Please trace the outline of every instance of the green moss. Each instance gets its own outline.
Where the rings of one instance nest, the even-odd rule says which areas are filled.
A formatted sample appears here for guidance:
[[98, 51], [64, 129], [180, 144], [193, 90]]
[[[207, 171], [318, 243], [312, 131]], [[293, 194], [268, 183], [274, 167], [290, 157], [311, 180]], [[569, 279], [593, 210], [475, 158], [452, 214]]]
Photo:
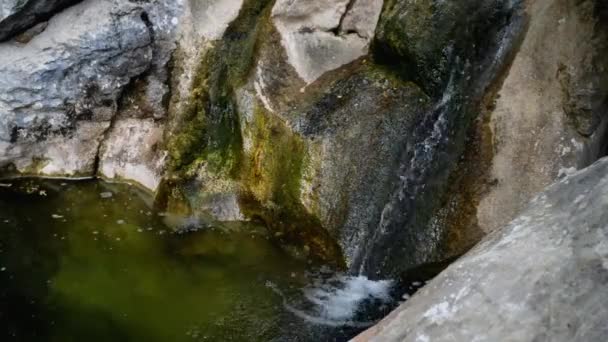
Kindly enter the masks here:
[[285, 207], [299, 201], [300, 189], [300, 181], [302, 174], [302, 165], [305, 148], [302, 140], [290, 132], [288, 128], [277, 118], [273, 117], [270, 113], [265, 113], [258, 106], [254, 115], [253, 131], [254, 147], [248, 162], [244, 177], [244, 183], [248, 185], [249, 189], [262, 203], [280, 203]]
[[443, 66], [443, 50], [445, 46], [445, 32], [435, 30], [436, 22], [434, 2], [429, 0], [416, 1], [416, 2], [393, 0], [385, 2], [383, 12], [378, 27], [378, 33], [372, 48], [374, 59], [380, 63], [388, 65], [406, 79], [413, 80], [423, 85], [427, 91], [437, 86], [441, 79], [440, 73]]
[[224, 174], [233, 178], [237, 177], [242, 146], [238, 114], [234, 100], [234, 91], [245, 82], [254, 63], [259, 32], [267, 21], [272, 1], [247, 0], [238, 17], [228, 28], [223, 38], [215, 43], [202, 57], [193, 85], [189, 104], [180, 117], [183, 123], [169, 143], [168, 149], [170, 157], [170, 171], [185, 176], [191, 176], [201, 162], [205, 162], [210, 171]]
[[301, 137], [295, 134], [278, 118], [272, 114], [265, 112], [259, 104], [255, 109], [252, 127], [253, 147], [244, 162], [242, 181], [244, 192], [241, 203], [248, 216], [263, 220], [274, 235], [285, 246], [290, 246], [309, 257], [343, 267], [343, 259], [340, 248], [321, 223], [317, 217], [307, 211], [301, 202], [301, 190], [305, 167], [310, 161], [306, 144]]

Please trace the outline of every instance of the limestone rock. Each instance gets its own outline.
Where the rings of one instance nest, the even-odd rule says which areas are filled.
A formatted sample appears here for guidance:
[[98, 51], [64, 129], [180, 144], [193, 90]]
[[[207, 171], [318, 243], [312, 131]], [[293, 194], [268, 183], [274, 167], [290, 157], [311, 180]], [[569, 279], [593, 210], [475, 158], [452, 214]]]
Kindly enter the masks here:
[[383, 5], [383, 0], [350, 0], [329, 1], [307, 0], [278, 0], [275, 5], [272, 12], [272, 19], [282, 37], [282, 44], [287, 53], [289, 62], [306, 83], [311, 83], [324, 73], [338, 68], [353, 61], [362, 56], [366, 55]]
[[608, 319], [608, 201], [606, 194], [608, 186], [608, 159], [603, 159], [592, 166], [555, 184], [534, 199], [514, 221], [489, 236], [480, 244], [433, 280], [428, 285], [376, 326], [357, 337], [354, 341], [532, 341], [542, 340], [559, 341], [603, 341], [608, 339], [605, 323]]
[[26, 44], [12, 42], [0, 44], [0, 72], [3, 76], [0, 80], [0, 166], [20, 173], [64, 176], [77, 175], [92, 175], [98, 146], [117, 109], [117, 100], [123, 88], [135, 77], [148, 69], [152, 60], [151, 33], [142, 17], [142, 9], [126, 2], [106, 0], [96, 1], [90, 0], [70, 8], [55, 16], [44, 31]]
[[46, 20], [55, 13], [70, 5], [77, 3], [82, 0], [3, 0], [0, 4], [0, 41], [5, 40], [18, 33], [19, 33], [41, 21]]

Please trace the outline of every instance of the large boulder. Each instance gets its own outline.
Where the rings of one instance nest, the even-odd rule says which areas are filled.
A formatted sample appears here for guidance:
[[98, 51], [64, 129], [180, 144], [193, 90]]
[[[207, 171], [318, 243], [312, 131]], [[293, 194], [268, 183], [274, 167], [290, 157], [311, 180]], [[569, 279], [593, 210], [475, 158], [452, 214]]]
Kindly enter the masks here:
[[[481, 61], [492, 56], [486, 53], [494, 45], [501, 42], [500, 36], [503, 25], [511, 20], [512, 8], [517, 6], [518, 1], [511, 2], [490, 0], [459, 1], [412, 0], [389, 0], [386, 4], [377, 29], [373, 48], [379, 62], [388, 64], [407, 78], [413, 79], [432, 95], [441, 94], [449, 82], [454, 80], [456, 70], [466, 68], [462, 65], [475, 60]], [[470, 68], [480, 70], [482, 63]]]
[[[428, 20], [457, 21], [458, 32], [442, 38], [438, 45], [449, 46], [454, 41], [457, 47], [445, 56], [449, 63], [440, 67], [448, 77], [432, 88], [424, 79], [393, 71], [411, 62], [406, 58], [386, 59], [379, 55], [380, 46], [393, 44], [393, 40], [378, 39], [372, 57], [367, 54], [378, 19], [387, 35], [399, 26], [385, 24], [397, 16], [406, 15], [415, 3], [400, 0], [401, 6], [394, 7], [395, 0], [387, 3], [380, 18], [381, 1], [324, 1], [310, 0], [258, 2], [245, 1], [239, 15], [211, 51], [202, 57], [188, 110], [170, 145], [169, 161], [176, 166], [159, 201], [184, 213], [236, 204], [241, 210], [229, 210], [238, 217], [262, 218], [281, 241], [324, 257], [344, 259], [351, 272], [383, 277], [392, 276], [417, 265], [436, 260], [441, 231], [429, 229], [428, 222], [446, 185], [449, 172], [463, 148], [463, 136], [476, 112], [476, 105], [508, 60], [519, 34], [523, 31], [518, 2], [493, 3], [486, 9], [475, 11], [472, 20], [463, 15], [472, 5], [441, 1], [434, 6], [439, 13], [449, 13], [447, 19], [438, 14]], [[419, 25], [420, 32], [446, 29], [443, 25]]]
[[490, 235], [470, 252], [452, 265], [404, 304], [380, 323], [357, 337], [354, 341], [602, 341], [608, 340], [606, 325], [608, 318], [608, 223], [608, 157], [588, 168], [558, 182], [536, 197], [518, 217], [505, 227]]
[[153, 58], [152, 47], [152, 33], [143, 19], [141, 9], [127, 2], [103, 1], [86, 1], [55, 16], [44, 31], [25, 44], [15, 42], [0, 44], [0, 72], [3, 76], [0, 80], [0, 166], [10, 172], [24, 174], [43, 174], [57, 176], [90, 176], [94, 174], [98, 147], [117, 109], [117, 102], [122, 90], [134, 77], [143, 73], [150, 67]]
[[[176, 114], [187, 101], [200, 55], [209, 46], [209, 42], [219, 39], [240, 10], [241, 2], [216, 0], [179, 2], [162, 0], [138, 1], [118, 0], [84, 1], [66, 10], [59, 1], [39, 1], [3, 2], [0, 29], [19, 17], [21, 23], [27, 23], [27, 13], [36, 10], [35, 27], [19, 34], [14, 40], [0, 43], [1, 73], [7, 76], [0, 81], [3, 94], [0, 98], [0, 166], [5, 175], [86, 176], [100, 176], [107, 179], [136, 182], [151, 190], [156, 190], [163, 176], [166, 157], [164, 141], [166, 129], [177, 125], [183, 118]], [[42, 3], [49, 9], [47, 15], [40, 14]]]

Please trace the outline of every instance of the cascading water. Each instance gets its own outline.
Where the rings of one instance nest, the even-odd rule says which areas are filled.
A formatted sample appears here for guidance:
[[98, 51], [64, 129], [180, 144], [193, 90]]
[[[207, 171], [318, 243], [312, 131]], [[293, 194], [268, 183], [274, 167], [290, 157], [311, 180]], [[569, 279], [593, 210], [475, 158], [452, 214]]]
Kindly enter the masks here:
[[392, 192], [385, 204], [377, 225], [371, 226], [359, 241], [352, 241], [358, 245], [350, 270], [353, 274], [363, 274], [373, 278], [399, 277], [400, 273], [414, 266], [441, 260], [441, 251], [436, 250], [444, 232], [430, 228], [429, 221], [433, 212], [438, 209], [448, 177], [464, 148], [464, 141], [470, 122], [474, 119], [479, 103], [490, 87], [496, 82], [504, 68], [508, 65], [525, 29], [525, 21], [518, 0], [505, 5], [495, 17], [494, 34], [483, 37], [484, 47], [475, 46], [473, 38], [462, 42], [463, 46], [454, 46], [446, 51], [451, 67], [450, 73], [432, 111], [422, 119], [402, 150], [401, 163], [395, 172]]

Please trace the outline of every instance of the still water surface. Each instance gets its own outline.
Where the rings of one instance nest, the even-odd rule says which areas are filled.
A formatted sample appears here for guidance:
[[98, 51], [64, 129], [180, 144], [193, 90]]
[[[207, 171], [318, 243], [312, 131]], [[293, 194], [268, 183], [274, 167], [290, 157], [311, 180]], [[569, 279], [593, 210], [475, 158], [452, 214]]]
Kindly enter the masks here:
[[[22, 180], [0, 183], [0, 341], [163, 341], [343, 341], [392, 308], [389, 282], [373, 282], [361, 277], [342, 277], [292, 258], [266, 238], [263, 228], [250, 223], [220, 224], [214, 222], [190, 221], [197, 231], [177, 232], [166, 224], [167, 217], [151, 209], [149, 198], [134, 187], [93, 181], [73, 182]], [[363, 314], [360, 306], [374, 307], [372, 314]]]

